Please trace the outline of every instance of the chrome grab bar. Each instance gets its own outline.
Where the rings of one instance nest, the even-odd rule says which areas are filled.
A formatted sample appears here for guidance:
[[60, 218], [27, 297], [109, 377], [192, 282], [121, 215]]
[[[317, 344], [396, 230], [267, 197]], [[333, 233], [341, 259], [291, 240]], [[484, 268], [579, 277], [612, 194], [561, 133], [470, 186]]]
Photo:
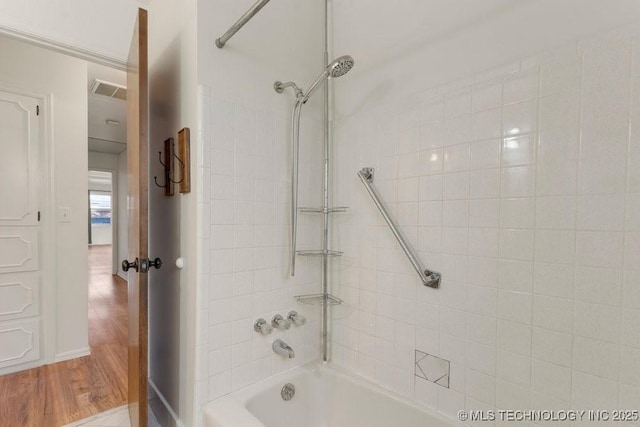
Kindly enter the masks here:
[[398, 226], [385, 207], [376, 189], [373, 185], [374, 172], [373, 168], [363, 168], [358, 175], [375, 204], [400, 245], [405, 254], [420, 277], [424, 285], [433, 288], [438, 288], [440, 284], [441, 274], [437, 272], [425, 269], [422, 267], [420, 262], [413, 250], [408, 244], [400, 231]]
[[218, 48], [223, 48], [227, 41], [261, 10], [270, 0], [258, 0], [258, 2], [253, 5], [237, 22], [232, 25], [230, 29], [226, 32], [219, 38], [215, 40], [215, 43]]

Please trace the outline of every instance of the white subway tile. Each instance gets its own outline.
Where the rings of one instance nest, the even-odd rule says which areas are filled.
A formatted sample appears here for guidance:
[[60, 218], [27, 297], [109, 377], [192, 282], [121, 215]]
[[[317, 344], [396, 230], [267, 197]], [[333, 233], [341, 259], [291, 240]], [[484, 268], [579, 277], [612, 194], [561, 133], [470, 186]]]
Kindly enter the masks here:
[[640, 373], [638, 369], [640, 365], [640, 349], [623, 346], [622, 345], [621, 352], [620, 381], [623, 383], [632, 385], [637, 387], [640, 386]]
[[506, 198], [501, 200], [500, 213], [500, 227], [505, 228], [522, 228], [531, 229], [535, 227], [536, 211], [536, 198]]
[[541, 361], [532, 360], [532, 373], [531, 386], [532, 390], [540, 392], [564, 401], [569, 401], [571, 394], [571, 369]]
[[534, 327], [532, 333], [532, 356], [533, 358], [568, 367], [571, 367], [572, 361], [572, 350], [573, 336], [569, 333]]
[[624, 270], [623, 277], [622, 302], [624, 307], [640, 310], [640, 270]]
[[471, 159], [470, 144], [466, 143], [466, 144], [453, 145], [444, 149], [444, 160], [443, 167], [444, 172], [451, 172], [466, 171], [470, 169]]
[[585, 267], [576, 267], [575, 272], [575, 291], [574, 295], [576, 300], [594, 303], [598, 303], [616, 306], [620, 306], [621, 302], [623, 276], [622, 271], [615, 269], [608, 269]]
[[474, 227], [495, 228], [499, 227], [500, 212], [500, 203], [499, 199], [482, 199], [478, 200], [470, 200], [470, 219], [469, 226]]
[[572, 378], [572, 407], [585, 408], [618, 407], [618, 382], [577, 371], [573, 371]]
[[444, 201], [442, 204], [442, 225], [452, 227], [468, 227], [469, 223], [469, 204], [468, 200], [456, 200], [454, 201]]
[[471, 369], [466, 369], [466, 395], [485, 403], [492, 405], [495, 403], [496, 383], [495, 377], [483, 374]]
[[516, 229], [501, 229], [500, 234], [500, 257], [505, 259], [518, 260], [532, 261], [534, 257], [534, 230]]
[[573, 341], [573, 355], [572, 368], [576, 370], [588, 373], [612, 380], [617, 381], [619, 377], [620, 365], [620, 349], [618, 345], [576, 336]]
[[622, 193], [617, 195], [598, 195], [578, 196], [577, 201], [577, 228], [581, 230], [600, 231], [618, 231], [622, 230], [624, 226], [625, 197]]
[[533, 298], [531, 294], [504, 290], [498, 290], [497, 316], [498, 318], [526, 324], [531, 324], [533, 304]]
[[501, 139], [492, 139], [484, 141], [474, 142], [470, 144], [471, 162], [471, 166], [474, 170], [477, 169], [496, 168], [500, 166], [501, 160]]
[[531, 356], [531, 345], [532, 341], [531, 334], [531, 326], [504, 320], [497, 320], [497, 343], [498, 349], [507, 351], [525, 356]]
[[553, 130], [557, 129], [566, 131], [576, 129], [580, 122], [580, 98], [578, 92], [566, 92], [543, 97], [539, 100], [540, 116], [540, 130]]
[[506, 260], [500, 260], [499, 265], [499, 272], [498, 287], [502, 289], [520, 292], [532, 293], [533, 289], [533, 263], [531, 262]]
[[537, 230], [535, 234], [535, 260], [541, 262], [573, 264], [575, 259], [576, 236], [574, 231], [560, 230]]
[[496, 405], [498, 408], [507, 410], [512, 408], [516, 408], [527, 411], [531, 406], [530, 391], [529, 387], [525, 387], [521, 385], [517, 385], [511, 382], [498, 379], [497, 381], [496, 394]]
[[533, 197], [535, 194], [535, 184], [536, 178], [535, 167], [531, 166], [521, 166], [517, 167], [504, 168], [502, 171], [501, 182], [501, 197]]
[[469, 275], [468, 280], [469, 284], [473, 285], [497, 288], [499, 267], [499, 261], [495, 259], [483, 257], [468, 257], [468, 263]]
[[580, 78], [582, 66], [580, 59], [569, 59], [561, 61], [555, 61], [542, 65], [540, 70], [541, 78], [541, 86], [540, 90], [542, 96], [561, 92], [577, 92], [580, 88]]
[[434, 175], [432, 176], [421, 177], [419, 181], [419, 201], [428, 201], [443, 200], [443, 175]]
[[544, 295], [568, 298], [573, 295], [574, 279], [574, 267], [571, 265], [567, 265], [535, 262], [534, 267], [534, 293]]
[[474, 369], [487, 375], [494, 376], [496, 375], [496, 361], [497, 349], [495, 343], [491, 345], [486, 345], [471, 341], [467, 341], [467, 367]]
[[510, 104], [529, 100], [538, 96], [539, 76], [539, 70], [536, 68], [529, 70], [505, 78], [504, 85], [504, 104]]
[[536, 211], [535, 215], [536, 223], [536, 228], [543, 229], [571, 229], [575, 228], [576, 222], [576, 198], [573, 196], [559, 196], [557, 197], [538, 197], [536, 200]]
[[561, 332], [572, 332], [573, 319], [573, 301], [560, 298], [550, 297], [539, 295], [534, 295], [533, 300], [533, 325]]
[[[622, 344], [636, 348], [640, 348], [640, 335], [637, 333], [640, 329], [640, 310], [623, 309], [622, 312], [622, 335], [621, 333]], [[615, 322], [616, 318], [614, 313], [609, 313], [609, 315]]]
[[531, 100], [515, 104], [508, 105], [503, 108], [503, 135], [509, 137], [524, 133], [528, 133], [537, 130], [537, 110], [538, 104], [536, 100]]
[[501, 174], [500, 169], [494, 168], [496, 169], [485, 169], [472, 171], [470, 175], [470, 199], [476, 199], [497, 198], [500, 196]]
[[623, 262], [623, 245], [624, 235], [620, 232], [602, 232], [578, 231], [576, 237], [576, 264], [582, 266], [601, 267], [605, 268], [620, 267]]
[[[497, 378], [522, 386], [529, 386], [531, 379], [531, 361], [530, 357], [520, 355], [502, 350], [498, 350], [497, 355]], [[499, 401], [497, 404], [500, 405]]]
[[498, 108], [494, 109], [475, 112], [472, 117], [471, 127], [472, 139], [475, 141], [485, 140], [495, 138], [499, 138], [501, 135], [502, 114], [501, 109]]
[[[499, 258], [500, 230], [496, 228], [470, 228], [469, 233], [468, 254], [472, 256], [482, 257]], [[495, 282], [494, 284], [491, 286], [495, 286]], [[487, 283], [486, 286], [490, 286]]]
[[502, 166], [504, 167], [525, 165], [535, 163], [537, 150], [537, 136], [534, 132], [529, 134], [517, 135], [505, 137], [503, 141], [502, 152]]
[[495, 316], [497, 312], [498, 296], [496, 288], [490, 288], [479, 286], [468, 286], [467, 290], [468, 294], [467, 306], [467, 310], [473, 313], [489, 316]]
[[594, 304], [579, 302], [575, 302], [574, 307], [575, 312], [574, 319], [574, 334], [580, 336], [613, 343], [619, 342], [620, 336], [620, 331], [621, 313], [619, 308], [598, 304]]
[[473, 88], [472, 93], [472, 109], [474, 112], [487, 110], [500, 107], [502, 104], [502, 85], [500, 81], [490, 81], [476, 84]]

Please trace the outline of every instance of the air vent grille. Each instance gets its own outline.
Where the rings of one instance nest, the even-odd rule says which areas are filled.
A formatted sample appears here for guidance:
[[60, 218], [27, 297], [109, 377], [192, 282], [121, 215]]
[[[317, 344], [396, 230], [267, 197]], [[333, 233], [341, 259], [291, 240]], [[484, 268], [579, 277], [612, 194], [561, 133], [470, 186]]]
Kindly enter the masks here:
[[106, 96], [122, 100], [126, 100], [126, 96], [127, 92], [126, 87], [113, 83], [97, 79], [95, 79], [91, 87], [90, 92], [94, 94]]

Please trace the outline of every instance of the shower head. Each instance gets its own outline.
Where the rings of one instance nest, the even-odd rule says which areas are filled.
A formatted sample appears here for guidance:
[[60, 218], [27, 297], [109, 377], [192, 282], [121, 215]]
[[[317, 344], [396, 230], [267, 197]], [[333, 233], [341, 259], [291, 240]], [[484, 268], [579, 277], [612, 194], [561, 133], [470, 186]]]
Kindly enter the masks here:
[[326, 79], [331, 78], [340, 77], [347, 73], [354, 66], [354, 61], [352, 57], [347, 55], [337, 58], [328, 65], [321, 75], [317, 78], [304, 95], [302, 99], [305, 104], [322, 82], [323, 83]]
[[327, 70], [329, 72], [329, 76], [333, 78], [342, 76], [343, 75], [350, 71], [350, 70], [354, 65], [354, 61], [352, 57], [348, 55], [346, 55], [338, 58], [328, 65]]

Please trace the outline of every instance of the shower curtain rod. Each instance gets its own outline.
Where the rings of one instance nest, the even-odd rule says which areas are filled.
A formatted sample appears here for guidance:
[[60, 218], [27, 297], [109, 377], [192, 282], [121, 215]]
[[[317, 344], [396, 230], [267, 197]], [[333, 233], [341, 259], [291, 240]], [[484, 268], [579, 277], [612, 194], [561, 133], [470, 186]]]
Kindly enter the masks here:
[[400, 231], [398, 226], [387, 210], [382, 202], [379, 194], [373, 185], [373, 168], [364, 168], [357, 173], [367, 191], [373, 200], [387, 224], [396, 238], [403, 251], [418, 274], [424, 285], [433, 288], [439, 288], [441, 277], [440, 273], [423, 268], [413, 250], [408, 244]]
[[218, 48], [223, 48], [227, 41], [261, 10], [270, 0], [258, 0], [246, 13], [225, 32], [222, 36], [215, 40], [215, 43]]

